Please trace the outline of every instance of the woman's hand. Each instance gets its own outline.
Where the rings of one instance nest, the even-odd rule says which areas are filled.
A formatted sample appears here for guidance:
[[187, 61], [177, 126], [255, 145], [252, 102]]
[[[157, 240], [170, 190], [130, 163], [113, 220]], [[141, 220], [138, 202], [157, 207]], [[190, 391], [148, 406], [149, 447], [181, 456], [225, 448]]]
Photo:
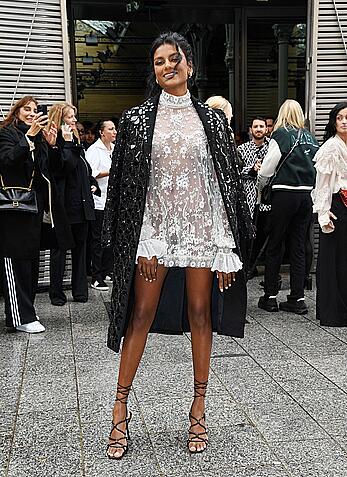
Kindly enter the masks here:
[[29, 136], [35, 136], [44, 128], [48, 121], [48, 116], [42, 114], [44, 113], [40, 112], [34, 118], [29, 130], [27, 131], [26, 135]]
[[43, 135], [45, 139], [50, 146], [55, 146], [57, 138], [57, 128], [54, 122], [53, 121], [49, 130], [43, 129]]
[[151, 282], [156, 280], [156, 275], [157, 271], [158, 261], [156, 256], [155, 256], [150, 259], [148, 259], [144, 257], [138, 257], [138, 268], [140, 275], [144, 277], [145, 280]]
[[218, 271], [216, 272], [217, 276], [219, 289], [222, 293], [225, 289], [227, 289], [232, 286], [232, 283], [235, 282], [236, 278], [236, 273], [234, 272], [227, 273]]
[[328, 213], [329, 217], [330, 220], [328, 224], [324, 226], [324, 227], [328, 233], [331, 232], [333, 232], [335, 230], [335, 226], [333, 222], [333, 220], [337, 220], [337, 218], [333, 213], [329, 211]]
[[73, 134], [72, 130], [70, 126], [66, 124], [63, 124], [61, 127], [62, 135], [64, 140], [67, 141], [73, 141]]

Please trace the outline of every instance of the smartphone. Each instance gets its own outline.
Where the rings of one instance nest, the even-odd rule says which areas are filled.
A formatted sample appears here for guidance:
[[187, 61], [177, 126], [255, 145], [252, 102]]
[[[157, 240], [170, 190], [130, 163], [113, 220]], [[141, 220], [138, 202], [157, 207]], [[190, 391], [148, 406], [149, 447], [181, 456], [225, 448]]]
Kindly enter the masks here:
[[44, 116], [48, 114], [48, 111], [47, 104], [39, 104], [37, 107], [37, 113], [38, 113], [42, 112]]

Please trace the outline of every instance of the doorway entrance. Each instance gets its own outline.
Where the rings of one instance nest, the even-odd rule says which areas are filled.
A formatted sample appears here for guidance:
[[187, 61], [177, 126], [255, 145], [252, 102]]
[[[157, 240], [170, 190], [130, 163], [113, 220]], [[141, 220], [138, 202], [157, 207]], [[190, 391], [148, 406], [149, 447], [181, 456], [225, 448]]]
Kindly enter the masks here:
[[191, 92], [202, 100], [213, 94], [223, 95], [232, 101], [234, 109], [234, 129], [238, 132], [246, 130], [252, 115], [276, 115], [281, 97], [295, 98], [305, 107], [306, 23], [306, 4], [300, 0], [292, 0], [290, 7], [282, 7], [280, 0], [272, 0], [270, 5], [263, 1], [249, 0], [243, 2], [220, 0], [213, 3], [205, 1], [190, 5], [185, 1], [143, 1], [93, 2], [89, 0], [70, 0], [69, 8], [74, 100], [78, 105], [80, 120], [96, 121], [108, 117], [119, 117], [123, 110], [142, 102], [146, 96], [146, 79], [148, 71], [148, 53], [151, 42], [162, 31], [173, 30], [182, 33], [192, 44], [195, 54], [195, 83]]

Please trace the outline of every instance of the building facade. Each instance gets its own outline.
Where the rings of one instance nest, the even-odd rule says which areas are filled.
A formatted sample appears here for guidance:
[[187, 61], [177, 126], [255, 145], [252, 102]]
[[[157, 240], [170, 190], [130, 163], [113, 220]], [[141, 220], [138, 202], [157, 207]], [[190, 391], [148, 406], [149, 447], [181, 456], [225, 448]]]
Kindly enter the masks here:
[[[65, 99], [77, 101], [76, 55], [75, 32], [76, 19], [84, 18], [121, 21], [124, 28], [125, 22], [143, 25], [148, 16], [161, 15], [167, 20], [175, 19], [174, 28], [183, 28], [176, 16], [183, 15], [186, 30], [196, 42], [197, 56], [206, 54], [209, 38], [208, 24], [202, 23], [208, 18], [216, 24], [225, 22], [225, 30], [219, 26], [218, 34], [224, 38], [225, 48], [223, 52], [226, 69], [220, 73], [228, 83], [228, 94], [234, 105], [235, 115], [239, 117], [236, 129], [246, 128], [248, 118], [263, 107], [258, 98], [276, 105], [276, 94], [279, 102], [287, 96], [302, 95], [307, 117], [314, 132], [321, 138], [329, 110], [337, 102], [346, 98], [347, 70], [347, 3], [343, 0], [308, 0], [307, 6], [300, 2], [301, 10], [294, 6], [295, 11], [281, 7], [279, 0], [271, 0], [261, 3], [254, 0], [243, 2], [215, 2], [214, 8], [207, 2], [200, 2], [199, 10], [184, 8], [185, 2], [177, 2], [176, 10], [150, 11], [130, 11], [141, 6], [141, 2], [100, 2], [100, 8], [93, 7], [95, 3], [88, 0], [3, 0], [0, 7], [0, 113], [3, 117], [15, 100], [26, 94], [32, 94], [48, 104]], [[293, 51], [293, 25], [306, 14], [306, 47], [304, 55], [300, 51], [300, 39]], [[304, 94], [300, 89], [293, 89], [300, 79], [291, 73], [290, 57], [303, 56], [297, 70], [305, 70]], [[209, 93], [206, 71], [200, 60], [196, 80], [198, 94]], [[276, 50], [262, 57], [262, 53], [266, 47], [264, 29], [270, 35], [271, 24], [277, 39]], [[273, 72], [265, 66], [273, 60]], [[220, 83], [215, 82], [213, 86], [216, 93]], [[252, 77], [252, 68], [256, 70]]]

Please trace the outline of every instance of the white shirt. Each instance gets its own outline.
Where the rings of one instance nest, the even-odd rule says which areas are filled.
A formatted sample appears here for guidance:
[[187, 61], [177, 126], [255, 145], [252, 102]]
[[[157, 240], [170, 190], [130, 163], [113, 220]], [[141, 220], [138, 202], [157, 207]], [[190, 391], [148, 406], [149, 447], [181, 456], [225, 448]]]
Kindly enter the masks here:
[[114, 147], [114, 144], [111, 144], [111, 150], [108, 150], [100, 138], [95, 143], [90, 146], [85, 153], [87, 161], [88, 161], [92, 169], [92, 173], [93, 177], [97, 178], [98, 183], [101, 191], [101, 198], [93, 194], [95, 209], [100, 210], [104, 210], [105, 206], [109, 176], [98, 178], [96, 177], [102, 172], [109, 171], [111, 166], [112, 160], [112, 155]]
[[316, 163], [315, 167], [317, 172], [315, 188], [312, 193], [313, 204], [313, 211], [318, 213], [318, 220], [323, 232], [328, 233], [332, 232], [332, 229], [326, 227], [330, 221], [329, 213], [332, 201], [332, 195], [342, 189], [347, 189], [347, 147], [343, 140], [337, 135], [329, 139], [321, 146], [314, 159]]

